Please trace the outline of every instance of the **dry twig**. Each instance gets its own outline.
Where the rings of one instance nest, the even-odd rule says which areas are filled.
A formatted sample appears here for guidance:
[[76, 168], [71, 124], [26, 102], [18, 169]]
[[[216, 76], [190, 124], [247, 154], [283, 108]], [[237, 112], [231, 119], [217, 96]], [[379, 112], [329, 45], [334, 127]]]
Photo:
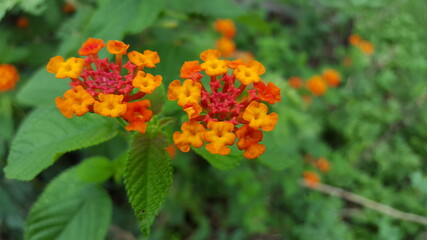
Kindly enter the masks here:
[[424, 225], [427, 225], [427, 217], [422, 216], [410, 213], [403, 212], [399, 210], [393, 208], [387, 205], [377, 202], [343, 189], [320, 183], [317, 184], [313, 187], [309, 186], [301, 179], [300, 185], [316, 191], [324, 193], [344, 199], [350, 202], [352, 202], [371, 209], [401, 220], [408, 221]]

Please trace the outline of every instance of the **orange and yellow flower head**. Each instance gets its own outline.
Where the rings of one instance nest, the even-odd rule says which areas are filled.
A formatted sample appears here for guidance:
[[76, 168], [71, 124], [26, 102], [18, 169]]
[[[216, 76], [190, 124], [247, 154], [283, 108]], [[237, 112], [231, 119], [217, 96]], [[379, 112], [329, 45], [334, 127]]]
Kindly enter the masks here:
[[[268, 113], [268, 104], [273, 104], [281, 100], [279, 88], [272, 83], [264, 83], [260, 77], [265, 71], [264, 65], [252, 59], [248, 61], [241, 60], [229, 61], [220, 59], [221, 51], [209, 49], [201, 53], [200, 58], [204, 61], [200, 65], [198, 61], [186, 61], [180, 71], [183, 81], [175, 80], [169, 84], [167, 96], [169, 100], [177, 100], [177, 104], [187, 113], [189, 121], [182, 123], [181, 132], [175, 132], [173, 139], [178, 149], [185, 152], [189, 151], [191, 147], [200, 148], [206, 143], [206, 149], [213, 154], [228, 155], [231, 151], [230, 147], [237, 141], [237, 145], [240, 150], [244, 150], [244, 157], [251, 159], [259, 157], [265, 150], [265, 146], [259, 143], [263, 138], [262, 131], [269, 131], [273, 130], [278, 120], [277, 112]], [[210, 78], [209, 85], [201, 81], [205, 74]]]
[[233, 21], [230, 19], [218, 19], [215, 23], [215, 29], [223, 35], [224, 37], [229, 38], [234, 38], [234, 37], [236, 34], [236, 28]]
[[0, 64], [0, 92], [6, 92], [6, 91], [14, 89], [17, 81], [19, 80], [19, 74], [17, 70], [13, 65], [7, 64]]
[[308, 90], [312, 92], [313, 95], [317, 96], [321, 96], [325, 94], [327, 90], [327, 85], [323, 78], [320, 76], [316, 75], [308, 79], [308, 80], [306, 84]]
[[374, 52], [374, 45], [369, 41], [363, 39], [363, 38], [356, 34], [353, 34], [349, 36], [349, 40], [348, 38], [350, 44], [357, 47], [366, 55], [372, 55]]
[[[56, 105], [64, 116], [70, 118], [74, 115], [81, 116], [87, 112], [91, 112], [112, 118], [120, 117], [129, 123], [125, 128], [129, 131], [137, 131], [141, 133], [145, 132], [147, 126], [147, 122], [151, 120], [152, 113], [148, 108], [150, 104], [149, 100], [141, 100], [146, 94], [150, 94], [161, 85], [162, 79], [161, 75], [153, 75], [144, 71], [145, 67], [152, 68], [161, 61], [156, 51], [145, 50], [143, 54], [136, 51], [127, 54], [127, 51], [130, 46], [120, 41], [109, 41], [106, 45], [102, 39], [89, 38], [80, 48], [79, 54], [85, 58], [72, 57], [66, 60], [61, 56], [56, 56], [51, 58], [46, 68], [48, 72], [56, 74], [56, 78], [71, 78], [70, 86], [73, 87], [64, 94], [64, 98], [58, 97], [56, 100]], [[109, 53], [115, 55], [116, 61], [111, 63], [108, 58], [102, 59], [98, 57], [98, 53], [106, 46]], [[124, 62], [126, 55], [129, 59]]]
[[329, 86], [336, 87], [341, 83], [341, 77], [340, 73], [333, 69], [327, 69], [323, 71], [323, 77], [326, 81]]

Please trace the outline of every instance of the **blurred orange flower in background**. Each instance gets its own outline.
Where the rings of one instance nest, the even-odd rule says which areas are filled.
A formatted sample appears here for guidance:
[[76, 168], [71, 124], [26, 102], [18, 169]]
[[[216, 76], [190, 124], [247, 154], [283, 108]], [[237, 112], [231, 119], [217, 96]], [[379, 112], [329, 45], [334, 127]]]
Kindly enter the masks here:
[[327, 86], [326, 83], [323, 78], [318, 75], [315, 75], [309, 79], [306, 86], [307, 86], [307, 89], [311, 91], [313, 95], [318, 96], [324, 95], [327, 90]]
[[16, 88], [15, 87], [16, 82], [19, 80], [19, 74], [17, 70], [13, 65], [7, 64], [0, 64], [0, 91], [3, 92]]

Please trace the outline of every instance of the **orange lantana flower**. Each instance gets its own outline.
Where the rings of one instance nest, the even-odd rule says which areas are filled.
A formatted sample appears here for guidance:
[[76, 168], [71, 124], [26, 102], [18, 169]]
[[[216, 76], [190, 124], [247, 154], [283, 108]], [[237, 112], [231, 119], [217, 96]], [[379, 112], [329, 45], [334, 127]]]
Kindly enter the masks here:
[[317, 173], [310, 171], [304, 171], [303, 173], [304, 183], [309, 187], [316, 187], [319, 183], [320, 182], [319, 177], [317, 174]]
[[249, 122], [249, 126], [254, 129], [258, 129], [260, 128], [264, 130], [265, 131], [269, 131], [273, 130], [278, 120], [278, 114], [273, 112], [274, 113], [267, 114], [268, 110], [268, 107], [264, 104], [253, 101], [249, 104], [245, 110], [242, 115], [243, 119]]
[[17, 70], [13, 65], [7, 64], [0, 64], [0, 92], [4, 92], [15, 88], [16, 83], [19, 79], [19, 75]]
[[205, 62], [201, 64], [202, 71], [203, 70], [205, 70], [206, 74], [210, 76], [216, 76], [227, 73], [228, 72], [227, 63], [225, 60], [221, 60], [217, 59], [221, 56], [221, 52], [218, 50], [214, 50], [210, 49], [205, 51], [200, 54], [200, 58]]
[[138, 71], [138, 72], [135, 78], [133, 79], [132, 84], [135, 87], [139, 88], [141, 92], [147, 93], [151, 94], [155, 89], [161, 85], [162, 81], [162, 76], [158, 75], [155, 76], [149, 73], [146, 73], [142, 71]]
[[341, 81], [341, 77], [340, 73], [333, 69], [325, 69], [327, 70], [323, 71], [323, 79], [325, 79], [329, 86], [331, 86], [335, 87], [339, 85]]
[[237, 143], [238, 148], [241, 150], [245, 150], [244, 155], [245, 158], [251, 159], [256, 158], [265, 152], [265, 145], [258, 143], [263, 140], [263, 135], [262, 131], [253, 129], [247, 125], [243, 125], [241, 128], [236, 131], [236, 135], [239, 140]]
[[312, 77], [307, 81], [307, 87], [315, 96], [319, 96], [324, 95], [327, 89], [327, 86], [325, 82], [322, 77], [316, 75]]
[[239, 81], [245, 85], [248, 85], [252, 83], [256, 83], [260, 81], [261, 80], [260, 75], [264, 74], [265, 73], [265, 69], [263, 65], [259, 62], [255, 60], [252, 60], [247, 63], [239, 64], [238, 64], [233, 73]]
[[266, 86], [263, 82], [259, 82], [254, 84], [255, 89], [257, 89], [258, 95], [262, 101], [265, 101], [271, 104], [274, 104], [275, 102], [279, 102], [281, 101], [280, 88], [275, 85], [276, 84], [269, 82]]
[[349, 36], [348, 40], [351, 45], [355, 46], [359, 45], [359, 44], [362, 40], [362, 39], [359, 35], [355, 34], [353, 34]]
[[[137, 56], [133, 61], [139, 65], [134, 65], [126, 53], [130, 46], [120, 41], [109, 41], [107, 47], [108, 52], [114, 55], [116, 61], [110, 61], [108, 57], [103, 59], [99, 58], [98, 53], [105, 45], [101, 39], [89, 38], [82, 46], [79, 52], [85, 58], [77, 58], [73, 57], [65, 61], [62, 56], [58, 56], [51, 58], [46, 68], [48, 72], [55, 73], [57, 78], [71, 78], [70, 86], [74, 89], [67, 91], [64, 95], [65, 99], [57, 98], [56, 104], [65, 117], [72, 117], [75, 113], [78, 117], [87, 112], [91, 112], [110, 117], [120, 117], [129, 123], [126, 127], [126, 130], [131, 131], [135, 130], [141, 133], [145, 132], [147, 126], [147, 122], [151, 119], [152, 113], [148, 108], [150, 105], [150, 101], [141, 99], [147, 94], [151, 94], [157, 87], [161, 85], [162, 77], [158, 75], [154, 76], [144, 71], [143, 67], [154, 67], [156, 63], [160, 62], [160, 59], [156, 52], [146, 50], [143, 54], [133, 51], [133, 55]], [[133, 91], [138, 87], [140, 91]]]
[[95, 100], [82, 86], [78, 86], [73, 89], [67, 90], [64, 94], [64, 99], [60, 97], [56, 97], [56, 104], [58, 108], [65, 117], [70, 118], [75, 114], [78, 116], [82, 116], [89, 111], [89, 106], [93, 104]]
[[167, 96], [169, 100], [178, 100], [178, 105], [182, 107], [184, 107], [184, 106], [192, 103], [196, 103], [200, 100], [201, 96], [201, 92], [202, 86], [201, 84], [190, 79], [188, 79], [183, 82], [182, 87], [179, 80], [175, 80], [170, 83], [168, 90]]
[[207, 125], [208, 128], [212, 130], [206, 131], [205, 135], [205, 139], [209, 144], [206, 145], [206, 149], [210, 152], [214, 154], [227, 155], [231, 150], [225, 145], [233, 145], [235, 140], [236, 136], [232, 131], [234, 130], [234, 124], [227, 122], [216, 122], [210, 121]]
[[316, 165], [319, 170], [323, 172], [328, 172], [330, 169], [330, 163], [326, 158], [322, 157], [320, 158], [316, 161]]
[[184, 63], [180, 70], [180, 78], [184, 79], [188, 79], [189, 78], [195, 74], [198, 74], [202, 69], [199, 63], [200, 62], [196, 60], [194, 61], [188, 61], [184, 62]]
[[234, 37], [236, 33], [236, 29], [234, 24], [232, 20], [230, 19], [218, 19], [215, 23], [215, 29], [219, 32], [225, 37], [230, 38], [234, 38]]
[[149, 100], [145, 99], [145, 100], [135, 102], [127, 103], [126, 102], [127, 107], [126, 111], [124, 115], [121, 117], [130, 123], [126, 126], [126, 130], [129, 131], [138, 131], [141, 133], [145, 133], [147, 125], [146, 121], [147, 122], [151, 120], [153, 114], [151, 110], [148, 109], [151, 105]]
[[362, 51], [365, 55], [371, 55], [374, 51], [374, 46], [371, 42], [367, 41], [364, 41], [360, 42], [359, 46]]
[[94, 112], [104, 116], [115, 117], [121, 116], [125, 114], [127, 109], [127, 105], [123, 102], [124, 95], [106, 94], [100, 93], [97, 97], [101, 100], [94, 103]]
[[236, 51], [236, 47], [234, 42], [232, 39], [224, 37], [223, 37], [216, 40], [215, 45], [216, 49], [217, 49], [221, 52], [224, 57], [229, 57], [233, 55]]
[[[57, 56], [51, 59], [50, 64], [52, 60], [52, 63], [49, 70], [54, 71], [56, 68], [56, 78], [78, 78], [83, 69], [84, 65], [84, 59], [73, 57], [70, 58], [65, 61], [66, 62], [60, 63], [61, 58]], [[48, 66], [49, 68], [49, 63]]]
[[296, 76], [293, 76], [288, 79], [288, 81], [289, 85], [293, 88], [298, 89], [302, 87], [303, 86], [303, 82], [301, 78]]
[[126, 52], [130, 45], [123, 43], [125, 42], [114, 40], [110, 41], [109, 41], [107, 45], [107, 50], [112, 54], [122, 54], [120, 55], [126, 54]]
[[78, 53], [82, 56], [96, 55], [105, 45], [105, 44], [102, 39], [98, 39], [90, 38], [85, 42], [83, 43]]
[[[199, 126], [205, 133], [203, 138], [199, 136], [200, 144], [195, 145], [185, 140], [184, 128], [182, 133], [178, 132], [174, 133], [174, 141], [178, 148], [184, 151], [189, 151], [190, 146], [199, 147], [203, 146], [203, 141], [207, 142], [206, 148], [210, 153], [224, 155], [230, 154], [231, 150], [228, 146], [233, 145], [236, 140], [236, 134], [239, 134], [238, 148], [244, 151], [243, 155], [247, 158], [256, 158], [264, 152], [265, 146], [259, 143], [262, 139], [262, 133], [260, 128], [266, 131], [272, 130], [275, 126], [278, 119], [277, 113], [267, 114], [269, 108], [262, 101], [273, 103], [280, 101], [280, 89], [272, 83], [264, 84], [259, 77], [265, 70], [261, 63], [254, 60], [245, 61], [241, 59], [227, 61], [219, 59], [220, 51], [210, 49], [201, 53], [200, 58], [205, 62], [199, 66], [198, 61], [185, 62], [181, 69], [181, 77], [185, 79], [181, 87], [180, 80], [175, 80], [170, 83], [168, 90], [168, 100], [178, 100], [178, 104], [187, 114], [190, 121], [182, 126]], [[245, 75], [245, 71], [252, 72], [248, 79], [243, 79], [247, 76], [240, 76], [241, 74]], [[203, 76], [209, 76], [209, 82], [207, 86]], [[195, 136], [194, 130], [190, 135]], [[246, 82], [238, 81], [242, 79]]]
[[142, 54], [136, 51], [131, 51], [133, 52], [128, 53], [129, 60], [134, 64], [139, 67], [155, 68], [156, 66], [154, 65], [160, 62], [160, 59], [157, 52], [148, 50], [145, 50]]
[[181, 129], [182, 133], [180, 132], [176, 132], [173, 134], [173, 138], [174, 142], [178, 149], [179, 149], [183, 152], [187, 152], [190, 150], [190, 146], [196, 147], [197, 148], [202, 147], [204, 143], [203, 141], [205, 137], [205, 134], [206, 130], [204, 126], [198, 122], [193, 120], [189, 120], [191, 121], [185, 122], [182, 124]]

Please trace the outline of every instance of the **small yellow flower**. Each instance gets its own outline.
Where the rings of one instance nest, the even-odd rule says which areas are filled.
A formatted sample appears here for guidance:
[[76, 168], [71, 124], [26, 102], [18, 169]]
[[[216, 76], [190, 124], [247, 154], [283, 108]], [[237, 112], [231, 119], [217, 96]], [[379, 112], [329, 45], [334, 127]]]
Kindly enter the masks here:
[[127, 54], [130, 61], [134, 64], [139, 67], [141, 66], [144, 67], [153, 68], [157, 67], [154, 65], [160, 62], [160, 57], [159, 57], [157, 52], [148, 50], [145, 50], [143, 54], [139, 53], [141, 52], [133, 51]]
[[112, 54], [118, 54], [122, 55], [127, 53], [126, 52], [130, 45], [123, 43], [125, 42], [114, 40], [112, 40], [108, 42], [107, 47], [108, 52], [109, 52]]
[[146, 73], [142, 71], [138, 71], [138, 72], [135, 78], [133, 79], [132, 84], [135, 87], [139, 88], [141, 92], [151, 94], [155, 89], [161, 85], [162, 81], [162, 76], [158, 75], [155, 76], [149, 73]]
[[278, 120], [278, 114], [273, 112], [274, 113], [267, 114], [268, 110], [268, 109], [267, 105], [253, 101], [248, 105], [243, 114], [243, 119], [249, 122], [249, 126], [254, 129], [258, 129], [260, 128], [264, 130], [265, 131], [269, 131], [273, 130]]
[[204, 143], [203, 141], [206, 130], [203, 125], [196, 121], [192, 120], [189, 121], [182, 124], [181, 129], [182, 133], [180, 132], [175, 132], [173, 135], [173, 140], [178, 149], [179, 149], [183, 152], [187, 152], [190, 150], [190, 146], [196, 147], [197, 148], [202, 147]]
[[202, 86], [201, 84], [190, 79], [188, 79], [184, 81], [182, 87], [179, 80], [175, 80], [171, 82], [168, 88], [168, 91], [167, 96], [169, 100], [178, 100], [178, 105], [182, 107], [183, 107], [188, 104], [195, 103], [199, 102], [199, 101], [201, 97], [201, 92]]
[[57, 58], [52, 61], [54, 61], [51, 66], [51, 70], [55, 70], [55, 66], [56, 67], [60, 66], [57, 69], [56, 78], [68, 78], [66, 77], [73, 78], [78, 78], [83, 69], [84, 63], [84, 59], [73, 57], [67, 59], [64, 63], [60, 64], [59, 65], [60, 59], [61, 58]]
[[235, 76], [242, 84], [247, 85], [261, 81], [260, 75], [264, 74], [265, 73], [265, 69], [263, 65], [259, 62], [255, 60], [251, 60], [248, 64], [239, 64], [233, 72]]
[[210, 143], [206, 145], [206, 149], [210, 152], [214, 154], [227, 155], [232, 151], [225, 145], [233, 145], [236, 138], [236, 136], [233, 132], [234, 128], [234, 124], [227, 122], [217, 122], [209, 121], [207, 127], [212, 130], [206, 131], [205, 136], [206, 142]]
[[201, 68], [204, 70], [207, 75], [212, 76], [216, 76], [227, 73], [228, 72], [227, 61], [218, 59], [221, 54], [220, 50], [216, 50], [208, 49], [200, 54], [200, 58], [205, 62], [201, 64]]
[[70, 118], [75, 114], [78, 116], [82, 116], [89, 111], [89, 106], [95, 102], [95, 100], [82, 86], [78, 86], [73, 89], [67, 90], [64, 94], [64, 99], [60, 97], [56, 97], [56, 104], [58, 108], [65, 117]]
[[124, 97], [123, 95], [119, 95], [109, 94], [100, 93], [97, 97], [101, 100], [94, 103], [94, 112], [104, 116], [115, 117], [121, 116], [121, 115], [125, 114], [127, 109], [127, 105], [124, 103], [122, 103]]
[[56, 56], [52, 58], [51, 58], [46, 68], [49, 73], [57, 73], [58, 71], [61, 67], [64, 62], [64, 58], [61, 56]]

